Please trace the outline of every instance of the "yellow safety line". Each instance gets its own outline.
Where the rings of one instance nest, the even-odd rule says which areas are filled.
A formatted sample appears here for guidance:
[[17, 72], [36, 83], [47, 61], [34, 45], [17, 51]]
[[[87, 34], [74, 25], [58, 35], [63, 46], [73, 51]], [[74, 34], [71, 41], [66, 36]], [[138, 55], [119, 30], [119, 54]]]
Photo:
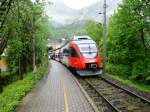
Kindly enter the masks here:
[[65, 108], [65, 112], [69, 112], [68, 99], [67, 95], [67, 91], [64, 84], [63, 80], [61, 80], [62, 87], [64, 92], [64, 98]]

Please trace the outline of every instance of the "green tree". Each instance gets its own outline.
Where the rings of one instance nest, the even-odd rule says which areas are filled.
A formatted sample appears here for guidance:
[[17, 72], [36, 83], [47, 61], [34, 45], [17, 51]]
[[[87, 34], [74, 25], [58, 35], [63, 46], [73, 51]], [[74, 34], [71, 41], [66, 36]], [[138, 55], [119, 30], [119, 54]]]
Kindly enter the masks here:
[[13, 1], [14, 0], [0, 0], [0, 54], [2, 54], [7, 44], [8, 39], [10, 32], [11, 31], [7, 31], [7, 33], [2, 33], [6, 30], [9, 30], [5, 27], [4, 23], [5, 25], [6, 18], [10, 10], [11, 5]]
[[149, 48], [150, 42], [149, 43], [150, 35], [150, 26], [149, 15], [150, 5], [148, 1], [144, 0], [123, 0], [123, 6], [122, 4], [111, 18], [108, 30], [108, 38], [107, 42], [108, 46], [108, 62], [119, 67], [124, 68], [119, 70], [125, 70], [123, 71], [118, 72], [118, 75], [122, 75], [133, 80], [140, 81], [147, 83], [148, 81], [148, 77], [150, 76], [150, 72], [149, 68], [150, 64], [150, 46]]
[[4, 26], [1, 30], [2, 34], [9, 34], [7, 38], [8, 42], [5, 47], [6, 52], [6, 56], [9, 67], [10, 74], [13, 76], [13, 75], [18, 74], [19, 78], [23, 80], [23, 74], [28, 71], [34, 69], [32, 68], [33, 58], [33, 35], [35, 38], [35, 44], [36, 60], [36, 64], [40, 64], [46, 52], [46, 48], [47, 42], [46, 44], [47, 38], [49, 38], [51, 34], [47, 25], [48, 23], [49, 25], [49, 19], [45, 14], [44, 12], [43, 3], [38, 1], [34, 3], [29, 0], [13, 0], [9, 11], [5, 20], [5, 22]]
[[103, 29], [102, 28], [102, 24], [94, 21], [92, 20], [87, 20], [85, 23], [85, 29], [84, 27], [85, 31], [85, 34], [88, 35], [94, 39], [99, 46], [102, 46], [102, 38], [103, 32], [102, 34]]

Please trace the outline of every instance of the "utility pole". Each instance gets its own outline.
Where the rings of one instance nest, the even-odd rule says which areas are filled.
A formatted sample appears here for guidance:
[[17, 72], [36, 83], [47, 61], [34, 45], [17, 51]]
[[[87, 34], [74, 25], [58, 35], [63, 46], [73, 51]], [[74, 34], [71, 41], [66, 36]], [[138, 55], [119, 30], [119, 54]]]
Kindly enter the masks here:
[[103, 24], [103, 37], [104, 35], [103, 40], [103, 76], [105, 74], [106, 70], [106, 65], [105, 67], [106, 63], [106, 34], [107, 30], [106, 23], [106, 8], [107, 8], [106, 4], [106, 0], [104, 0], [104, 5], [103, 6], [104, 10], [103, 15], [104, 13]]
[[33, 47], [32, 45], [33, 49], [33, 74], [37, 73], [36, 72], [36, 61], [35, 57], [36, 59], [35, 48], [35, 13], [33, 16]]

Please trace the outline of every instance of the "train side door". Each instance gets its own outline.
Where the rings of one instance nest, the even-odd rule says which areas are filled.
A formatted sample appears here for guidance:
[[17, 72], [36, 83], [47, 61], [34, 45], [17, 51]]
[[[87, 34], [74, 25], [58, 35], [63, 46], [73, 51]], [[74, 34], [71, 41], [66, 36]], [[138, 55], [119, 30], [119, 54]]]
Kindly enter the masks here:
[[69, 54], [69, 50], [68, 49], [64, 49], [63, 52], [64, 57], [63, 55], [63, 61], [66, 66], [69, 66], [69, 59], [68, 61]]
[[78, 60], [79, 62], [79, 57], [75, 49], [71, 47], [69, 51], [70, 51], [70, 55], [69, 58], [71, 67], [78, 68], [78, 62], [79, 64]]

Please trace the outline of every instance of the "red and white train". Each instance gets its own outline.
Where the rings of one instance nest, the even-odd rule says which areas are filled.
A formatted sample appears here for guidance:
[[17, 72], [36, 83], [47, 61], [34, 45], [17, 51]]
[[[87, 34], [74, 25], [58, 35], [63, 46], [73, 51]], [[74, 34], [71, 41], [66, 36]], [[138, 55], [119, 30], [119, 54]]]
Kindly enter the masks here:
[[101, 60], [98, 48], [95, 42], [88, 36], [75, 36], [72, 40], [68, 42], [65, 46], [60, 49], [58, 55], [59, 58], [57, 58], [58, 60], [69, 68], [76, 71], [80, 76], [85, 76], [98, 75], [102, 74]]

